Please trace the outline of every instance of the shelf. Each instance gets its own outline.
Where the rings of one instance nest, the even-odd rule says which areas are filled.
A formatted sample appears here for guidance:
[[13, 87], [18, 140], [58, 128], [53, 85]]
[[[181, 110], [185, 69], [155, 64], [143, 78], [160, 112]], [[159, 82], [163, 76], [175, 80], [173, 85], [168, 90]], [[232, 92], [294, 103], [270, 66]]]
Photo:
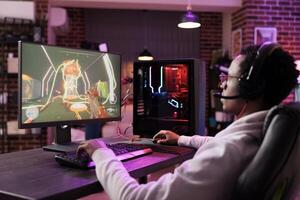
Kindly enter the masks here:
[[10, 78], [18, 78], [18, 73], [3, 73], [1, 74], [0, 72], [0, 78], [7, 78], [5, 77]]
[[[0, 104], [0, 125], [6, 124], [9, 121], [16, 121], [18, 116], [18, 73], [8, 73], [8, 57], [12, 57], [8, 53], [13, 53], [14, 57], [18, 57], [18, 41], [22, 41], [33, 42], [33, 36], [36, 32], [35, 27], [41, 27], [41, 39], [44, 34], [44, 26], [41, 20], [34, 22], [32, 20], [13, 18], [6, 18], [8, 17], [0, 19], [0, 94], [7, 93], [7, 99], [6, 104]], [[6, 125], [4, 127], [4, 133], [1, 135], [0, 133], [0, 153], [22, 150], [25, 148], [30, 148], [34, 145], [31, 144], [33, 140], [36, 144], [35, 146], [39, 147], [40, 139], [45, 144], [46, 138], [46, 134], [35, 134], [27, 133], [32, 130], [26, 130], [25, 133], [17, 134], [12, 134], [14, 129], [10, 129], [10, 135], [7, 128], [5, 129]], [[16, 63], [13, 63], [14, 65], [16, 67]], [[17, 125], [12, 126], [16, 127]]]
[[13, 46], [18, 45], [18, 41], [20, 40], [8, 41], [1, 41], [0, 39], [0, 45], [15, 45]]
[[7, 77], [10, 78], [18, 78], [18, 73], [7, 73]]
[[171, 122], [186, 123], [189, 121], [186, 119], [176, 119], [161, 117], [145, 117], [144, 120], [160, 121]]
[[31, 26], [33, 25], [33, 21], [29, 19], [16, 18], [10, 17], [5, 17], [0, 19], [0, 24], [3, 25], [17, 25], [15, 26], [26, 25], [24, 26], [28, 25], [32, 25]]

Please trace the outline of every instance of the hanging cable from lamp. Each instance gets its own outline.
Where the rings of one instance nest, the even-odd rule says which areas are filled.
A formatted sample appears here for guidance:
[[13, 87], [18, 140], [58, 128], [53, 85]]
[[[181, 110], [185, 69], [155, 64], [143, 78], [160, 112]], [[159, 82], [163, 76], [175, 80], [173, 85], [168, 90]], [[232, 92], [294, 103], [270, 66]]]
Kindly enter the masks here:
[[153, 58], [152, 54], [148, 51], [147, 47], [148, 37], [148, 33], [146, 17], [146, 12], [148, 11], [144, 10], [143, 12], [144, 12], [143, 18], [144, 32], [144, 41], [145, 39], [144, 44], [145, 42], [144, 50], [139, 54], [138, 59], [138, 60], [143, 61], [149, 61], [153, 60]]

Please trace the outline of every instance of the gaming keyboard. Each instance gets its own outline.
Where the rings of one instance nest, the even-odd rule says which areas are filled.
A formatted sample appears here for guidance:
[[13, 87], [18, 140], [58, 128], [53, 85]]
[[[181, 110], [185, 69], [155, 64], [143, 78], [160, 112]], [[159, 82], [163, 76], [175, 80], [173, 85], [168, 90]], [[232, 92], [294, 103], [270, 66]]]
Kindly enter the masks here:
[[[113, 144], [107, 144], [107, 147], [111, 149], [115, 154], [120, 161], [124, 161], [135, 158], [152, 153], [152, 149], [143, 144], [123, 143], [117, 143]], [[73, 152], [69, 152], [55, 155], [55, 159], [58, 163], [72, 167], [80, 168], [85, 169], [94, 168], [95, 166], [94, 162], [91, 160], [87, 154], [83, 156], [79, 157], [77, 156], [75, 151], [71, 151]]]

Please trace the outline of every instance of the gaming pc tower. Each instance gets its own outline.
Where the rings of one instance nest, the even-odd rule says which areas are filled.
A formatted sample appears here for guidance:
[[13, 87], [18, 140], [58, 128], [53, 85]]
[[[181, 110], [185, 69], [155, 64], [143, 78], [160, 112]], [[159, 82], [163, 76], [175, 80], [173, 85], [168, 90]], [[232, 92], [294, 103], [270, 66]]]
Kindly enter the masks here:
[[180, 60], [164, 60], [137, 62], [134, 63], [134, 81], [133, 128], [134, 134], [138, 134], [144, 137], [151, 137], [160, 130], [171, 130], [181, 135], [205, 135], [205, 102], [206, 78], [205, 64], [204, 62], [196, 59], [182, 59]]

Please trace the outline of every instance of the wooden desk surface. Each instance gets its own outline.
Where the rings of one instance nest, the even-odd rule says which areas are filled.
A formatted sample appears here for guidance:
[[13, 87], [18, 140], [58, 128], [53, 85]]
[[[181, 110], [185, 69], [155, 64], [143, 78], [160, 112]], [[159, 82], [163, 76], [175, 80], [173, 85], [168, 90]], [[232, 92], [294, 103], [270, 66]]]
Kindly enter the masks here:
[[[44, 151], [41, 149], [36, 149], [19, 152], [9, 153], [0, 155], [0, 199], [73, 199], [97, 192], [101, 191], [101, 186], [96, 177], [94, 169], [90, 170], [84, 170], [71, 168], [59, 165], [54, 159], [55, 152]], [[142, 177], [148, 174], [183, 161], [192, 157], [195, 151], [191, 149], [185, 149], [179, 154], [174, 154], [157, 152], [135, 159], [123, 163], [130, 175], [136, 178]], [[175, 147], [181, 149], [183, 147]]]

